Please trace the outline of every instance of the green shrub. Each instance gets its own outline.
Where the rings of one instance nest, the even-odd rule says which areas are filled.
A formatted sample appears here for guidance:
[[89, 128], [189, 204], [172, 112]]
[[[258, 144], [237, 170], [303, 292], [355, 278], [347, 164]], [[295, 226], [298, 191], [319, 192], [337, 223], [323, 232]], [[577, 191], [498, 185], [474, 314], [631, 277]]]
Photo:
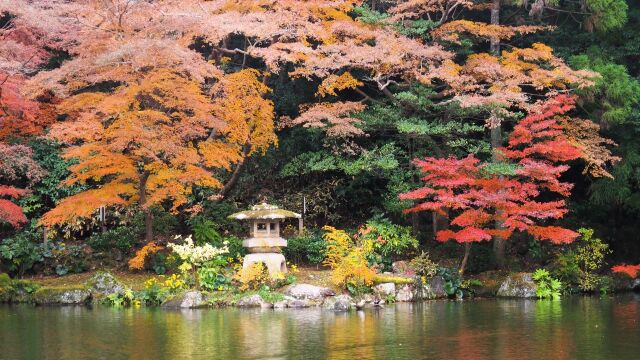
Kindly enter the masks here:
[[325, 257], [325, 252], [327, 244], [320, 233], [312, 232], [306, 230], [300, 235], [289, 238], [287, 247], [283, 249], [286, 258], [295, 263], [321, 264]]
[[138, 243], [142, 235], [139, 229], [127, 226], [120, 226], [106, 231], [103, 233], [93, 233], [87, 240], [87, 244], [93, 249], [97, 251], [109, 251], [116, 248], [126, 254], [130, 253], [131, 249]]
[[[224, 237], [222, 242], [227, 242], [227, 246], [229, 250], [229, 256], [236, 258], [241, 257], [247, 254], [247, 250], [242, 244], [242, 239], [236, 236], [231, 235]], [[221, 246], [220, 244], [216, 246]]]
[[22, 276], [26, 272], [32, 269], [35, 264], [43, 262], [45, 258], [42, 245], [37, 242], [41, 238], [32, 231], [27, 230], [17, 234], [13, 237], [2, 240], [0, 244], [0, 264], [11, 273], [18, 276]]
[[422, 251], [420, 255], [417, 256], [410, 261], [409, 265], [416, 273], [418, 275], [426, 278], [433, 277], [436, 273], [438, 269], [438, 265], [430, 259], [429, 253]]
[[68, 246], [64, 243], [59, 243], [54, 245], [51, 251], [54, 269], [56, 274], [61, 276], [70, 272], [73, 273], [79, 273], [85, 271], [88, 267], [86, 254], [84, 250], [85, 245], [70, 245]]
[[217, 226], [213, 221], [206, 219], [198, 218], [194, 220], [191, 226], [192, 231], [194, 240], [197, 246], [201, 246], [208, 243], [214, 246], [218, 246], [223, 242], [222, 237], [218, 231]]
[[554, 275], [567, 284], [576, 286], [582, 291], [589, 292], [598, 290], [600, 282], [600, 276], [596, 273], [603, 267], [605, 256], [610, 253], [609, 246], [600, 239], [593, 237], [593, 230], [582, 228], [577, 231], [582, 235], [571, 247], [568, 251], [558, 254], [553, 264], [553, 271]]
[[540, 298], [551, 298], [556, 299], [561, 296], [562, 284], [558, 279], [552, 278], [549, 272], [545, 269], [538, 269], [533, 273], [532, 277], [537, 286], [536, 295]]
[[462, 280], [459, 275], [458, 271], [447, 268], [442, 267], [437, 269], [436, 275], [443, 277], [443, 288], [446, 294], [450, 297], [454, 297], [460, 299], [464, 297], [464, 289], [462, 286]]
[[224, 272], [227, 262], [224, 257], [219, 257], [204, 264], [197, 271], [199, 284], [201, 288], [211, 291], [227, 289], [232, 280], [225, 276]]
[[392, 262], [401, 257], [405, 257], [413, 252], [418, 246], [418, 242], [416, 238], [412, 236], [410, 227], [401, 226], [394, 224], [389, 220], [380, 216], [376, 216], [367, 222], [364, 226], [360, 228], [355, 236], [361, 243], [370, 242], [373, 252], [369, 253], [368, 258], [370, 265], [382, 267], [382, 270], [391, 270]]

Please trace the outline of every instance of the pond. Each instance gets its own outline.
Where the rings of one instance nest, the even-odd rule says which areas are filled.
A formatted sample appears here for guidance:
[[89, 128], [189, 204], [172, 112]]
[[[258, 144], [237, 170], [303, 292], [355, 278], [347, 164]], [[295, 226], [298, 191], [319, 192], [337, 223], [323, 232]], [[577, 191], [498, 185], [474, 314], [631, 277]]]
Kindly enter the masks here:
[[64, 307], [0, 306], [0, 359], [126, 359], [172, 359], [195, 358], [228, 359], [436, 359], [636, 359], [640, 357], [640, 296], [630, 294], [616, 297], [567, 297], [560, 301], [488, 300], [458, 302], [450, 301], [389, 305], [381, 309], [370, 309], [360, 312], [336, 313], [315, 309], [258, 310], [220, 309], [169, 311], [150, 308], [120, 309], [103, 306], [86, 307]]

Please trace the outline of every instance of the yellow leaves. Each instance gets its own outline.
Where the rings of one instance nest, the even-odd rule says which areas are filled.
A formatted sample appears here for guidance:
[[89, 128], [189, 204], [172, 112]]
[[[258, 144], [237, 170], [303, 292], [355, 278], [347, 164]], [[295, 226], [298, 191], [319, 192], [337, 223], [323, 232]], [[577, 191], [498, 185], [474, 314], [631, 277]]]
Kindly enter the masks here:
[[315, 96], [324, 97], [330, 95], [337, 96], [336, 90], [340, 91], [347, 89], [354, 89], [358, 87], [363, 85], [363, 83], [355, 78], [349, 72], [345, 72], [339, 76], [335, 75], [331, 75], [324, 79], [317, 91]]
[[241, 147], [236, 144], [231, 144], [217, 140], [209, 140], [198, 144], [198, 150], [201, 157], [203, 158], [205, 166], [209, 167], [222, 168], [229, 170], [232, 163], [236, 163], [241, 161], [243, 157], [241, 151]]
[[356, 246], [351, 238], [345, 231], [336, 229], [330, 226], [322, 227], [326, 232], [323, 237], [327, 244], [326, 252], [326, 257], [323, 264], [332, 268], [331, 279], [334, 284], [340, 286], [344, 286], [349, 283], [355, 285], [372, 285], [376, 273], [374, 269], [370, 268], [366, 259], [368, 253], [365, 245]]

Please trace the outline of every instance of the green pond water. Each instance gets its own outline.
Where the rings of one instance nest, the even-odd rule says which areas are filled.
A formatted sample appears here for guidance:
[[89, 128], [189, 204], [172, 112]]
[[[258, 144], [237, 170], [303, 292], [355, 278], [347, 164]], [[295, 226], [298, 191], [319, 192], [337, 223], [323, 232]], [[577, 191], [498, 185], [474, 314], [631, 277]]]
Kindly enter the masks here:
[[84, 307], [64, 307], [0, 306], [0, 359], [180, 359], [199, 358], [224, 359], [536, 359], [640, 359], [640, 296], [630, 294], [616, 297], [567, 297], [560, 301], [484, 300], [460, 302], [452, 301], [439, 301], [416, 304], [399, 304], [360, 312], [336, 313], [316, 309], [256, 310], [242, 310], [236, 309], [169, 311], [157, 309], [117, 309], [104, 306]]

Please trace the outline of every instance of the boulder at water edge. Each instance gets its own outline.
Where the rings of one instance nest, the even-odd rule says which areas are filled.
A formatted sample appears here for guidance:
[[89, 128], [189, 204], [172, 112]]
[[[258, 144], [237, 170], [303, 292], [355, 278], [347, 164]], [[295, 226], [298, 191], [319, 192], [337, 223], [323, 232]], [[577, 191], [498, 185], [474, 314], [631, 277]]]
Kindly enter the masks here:
[[111, 274], [107, 272], [101, 272], [97, 273], [87, 281], [87, 287], [90, 289], [94, 296], [108, 296], [114, 294], [124, 294], [125, 290], [125, 286]]
[[304, 299], [321, 302], [325, 297], [331, 296], [335, 295], [335, 292], [328, 288], [315, 286], [308, 284], [297, 284], [289, 287], [284, 293], [285, 295], [290, 296], [294, 298], [299, 300]]
[[347, 311], [351, 309], [354, 301], [352, 297], [348, 295], [341, 295], [333, 297], [327, 297], [324, 301], [322, 305], [323, 308], [328, 310], [343, 311]]
[[203, 294], [199, 291], [189, 291], [174, 296], [166, 300], [161, 306], [163, 308], [172, 309], [190, 309], [202, 307], [206, 306]]
[[43, 287], [37, 290], [33, 295], [33, 302], [39, 305], [78, 305], [87, 304], [91, 299], [91, 294], [90, 290], [83, 286], [71, 286], [67, 287]]
[[410, 302], [414, 300], [414, 298], [415, 286], [411, 284], [404, 284], [397, 288], [395, 299], [398, 302]]
[[497, 297], [518, 298], [536, 298], [536, 291], [537, 287], [532, 278], [532, 273], [515, 273], [509, 275], [501, 284], [497, 292]]
[[383, 283], [376, 285], [373, 289], [373, 293], [381, 299], [384, 300], [388, 300], [390, 296], [391, 297], [395, 298], [396, 288], [396, 284], [391, 282], [387, 283]]
[[247, 296], [240, 299], [236, 304], [237, 307], [246, 308], [253, 308], [257, 307], [264, 308], [272, 308], [274, 305], [267, 302], [258, 294]]

